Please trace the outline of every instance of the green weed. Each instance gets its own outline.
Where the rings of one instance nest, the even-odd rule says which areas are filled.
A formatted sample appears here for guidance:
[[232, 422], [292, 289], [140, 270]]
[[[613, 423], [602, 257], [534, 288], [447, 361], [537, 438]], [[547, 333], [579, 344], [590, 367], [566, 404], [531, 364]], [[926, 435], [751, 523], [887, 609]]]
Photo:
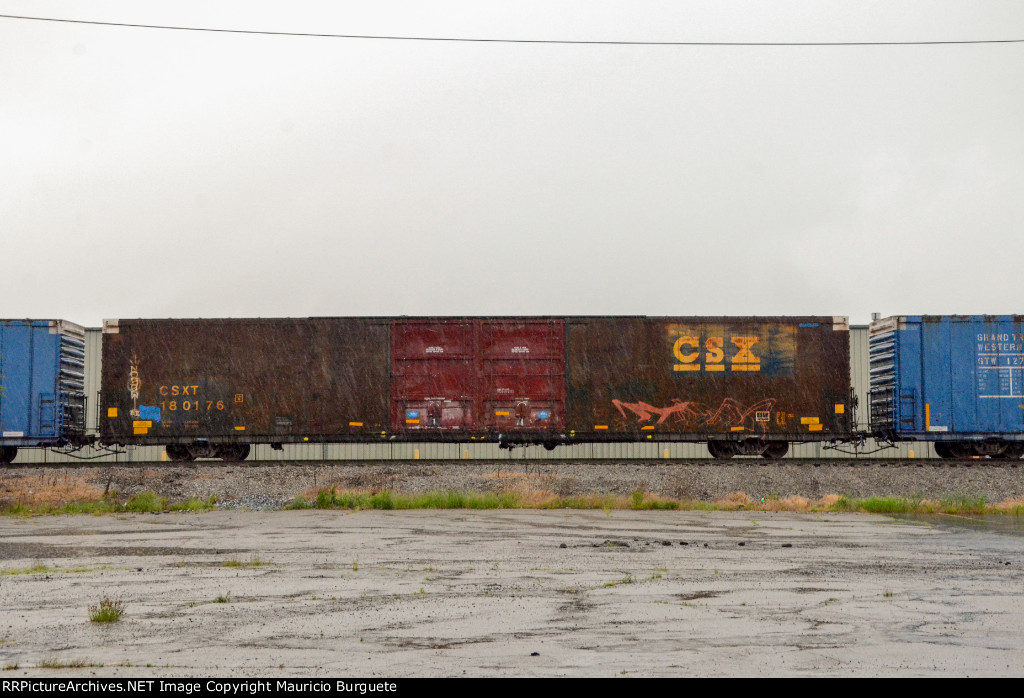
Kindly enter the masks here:
[[217, 495], [211, 495], [205, 499], [193, 497], [183, 502], [173, 503], [168, 506], [168, 511], [206, 511], [214, 509], [218, 500]]
[[142, 513], [167, 510], [167, 502], [166, 498], [162, 497], [151, 491], [148, 491], [131, 496], [123, 506], [122, 511], [129, 512]]
[[5, 576], [37, 574], [45, 573], [55, 571], [55, 569], [48, 566], [40, 561], [35, 561], [29, 568], [17, 568], [5, 570], [0, 570], [0, 576]]
[[632, 584], [636, 581], [632, 574], [626, 574], [621, 580], [608, 582], [603, 585], [603, 587], [612, 587], [624, 584]]
[[199, 511], [213, 509], [217, 500], [215, 495], [206, 499], [192, 498], [183, 502], [168, 504], [167, 499], [151, 491], [147, 491], [132, 496], [122, 502], [115, 491], [95, 501], [72, 501], [59, 504], [35, 504], [31, 505], [17, 502], [0, 510], [0, 514], [15, 516], [59, 515], [74, 514], [91, 514], [96, 515], [127, 512], [140, 513], [170, 511]]
[[249, 568], [266, 566], [270, 563], [261, 559], [258, 555], [254, 555], [247, 561], [238, 560], [233, 558], [222, 563], [222, 567], [243, 568]]
[[36, 668], [48, 668], [52, 669], [71, 668], [96, 667], [103, 667], [103, 664], [89, 661], [81, 658], [68, 660], [62, 660], [52, 657], [40, 661]]
[[117, 600], [103, 599], [98, 605], [89, 607], [89, 618], [91, 622], [108, 623], [119, 621], [125, 610], [123, 601]]

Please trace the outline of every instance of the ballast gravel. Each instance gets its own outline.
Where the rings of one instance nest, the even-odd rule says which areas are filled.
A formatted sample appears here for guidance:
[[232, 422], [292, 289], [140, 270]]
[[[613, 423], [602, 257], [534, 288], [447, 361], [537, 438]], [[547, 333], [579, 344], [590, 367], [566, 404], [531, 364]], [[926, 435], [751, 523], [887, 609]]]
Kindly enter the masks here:
[[813, 500], [832, 494], [853, 497], [886, 496], [914, 496], [937, 498], [964, 495], [983, 497], [990, 502], [1024, 497], [1024, 468], [1013, 461], [955, 461], [929, 460], [864, 461], [775, 461], [736, 458], [728, 461], [635, 462], [623, 461], [463, 461], [247, 463], [225, 464], [218, 461], [199, 461], [187, 464], [158, 463], [75, 467], [55, 466], [16, 466], [0, 471], [0, 477], [13, 478], [42, 473], [58, 477], [82, 477], [102, 490], [128, 495], [151, 490], [173, 501], [215, 495], [222, 508], [262, 510], [277, 508], [297, 496], [314, 497], [317, 490], [334, 486], [341, 490], [378, 491], [385, 489], [411, 494], [440, 490], [492, 492], [517, 491], [549, 492], [562, 497], [578, 497], [593, 494], [627, 496], [637, 490], [683, 500], [712, 501], [740, 491], [753, 498], [800, 496]]

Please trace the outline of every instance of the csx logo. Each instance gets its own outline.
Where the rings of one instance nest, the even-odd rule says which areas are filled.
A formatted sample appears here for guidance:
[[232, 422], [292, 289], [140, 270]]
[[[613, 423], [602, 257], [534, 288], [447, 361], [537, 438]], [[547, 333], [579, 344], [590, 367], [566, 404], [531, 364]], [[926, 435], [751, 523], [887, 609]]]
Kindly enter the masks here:
[[[673, 365], [673, 371], [725, 371], [727, 363], [730, 371], [760, 371], [760, 358], [752, 352], [751, 348], [761, 339], [756, 336], [733, 336], [729, 338], [731, 345], [726, 348], [723, 336], [709, 336], [701, 346], [700, 336], [688, 335], [681, 335], [675, 341], [672, 348], [674, 356], [679, 363]], [[727, 349], [731, 355], [726, 362]], [[700, 361], [702, 348], [703, 350], [703, 362]]]

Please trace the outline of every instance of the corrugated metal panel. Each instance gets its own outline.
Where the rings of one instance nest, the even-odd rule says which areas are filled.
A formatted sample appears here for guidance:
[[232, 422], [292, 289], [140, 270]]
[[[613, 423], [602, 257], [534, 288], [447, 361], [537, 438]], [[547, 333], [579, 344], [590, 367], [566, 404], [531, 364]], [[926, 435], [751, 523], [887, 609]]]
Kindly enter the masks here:
[[869, 330], [867, 326], [851, 326], [850, 331], [851, 384], [857, 399], [855, 431], [867, 431], [870, 417], [868, 392], [870, 387], [868, 349]]
[[86, 426], [87, 434], [91, 436], [98, 436], [99, 421], [101, 378], [101, 360], [102, 328], [87, 328], [85, 338], [86, 342], [86, 380], [85, 384], [86, 404]]

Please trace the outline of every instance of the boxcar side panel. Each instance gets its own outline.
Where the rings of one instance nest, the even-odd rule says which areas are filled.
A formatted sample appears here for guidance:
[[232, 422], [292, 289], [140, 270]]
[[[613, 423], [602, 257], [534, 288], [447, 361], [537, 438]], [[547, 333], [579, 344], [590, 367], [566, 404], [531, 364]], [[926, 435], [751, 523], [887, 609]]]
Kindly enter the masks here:
[[1024, 319], [1020, 316], [907, 316], [876, 321], [871, 328], [876, 357], [887, 357], [889, 342], [895, 347], [895, 356], [890, 365], [877, 358], [880, 370], [872, 372], [872, 428], [880, 437], [949, 440], [997, 437], [1009, 440], [1024, 440], [1024, 335]]
[[84, 329], [73, 324], [57, 320], [0, 320], [0, 446], [46, 446], [83, 443], [85, 412], [84, 379]]
[[101, 440], [106, 443], [168, 443], [207, 439], [223, 442], [279, 442], [359, 439], [362, 434], [378, 433], [387, 426], [388, 358], [388, 323], [374, 319], [322, 318], [294, 319], [185, 320], [108, 320], [103, 340]]
[[848, 326], [829, 317], [787, 318], [585, 318], [571, 321], [568, 332], [568, 392], [569, 428], [579, 436], [665, 440], [727, 435], [739, 438], [772, 436], [778, 438], [813, 441], [848, 436], [851, 430], [849, 335]]

